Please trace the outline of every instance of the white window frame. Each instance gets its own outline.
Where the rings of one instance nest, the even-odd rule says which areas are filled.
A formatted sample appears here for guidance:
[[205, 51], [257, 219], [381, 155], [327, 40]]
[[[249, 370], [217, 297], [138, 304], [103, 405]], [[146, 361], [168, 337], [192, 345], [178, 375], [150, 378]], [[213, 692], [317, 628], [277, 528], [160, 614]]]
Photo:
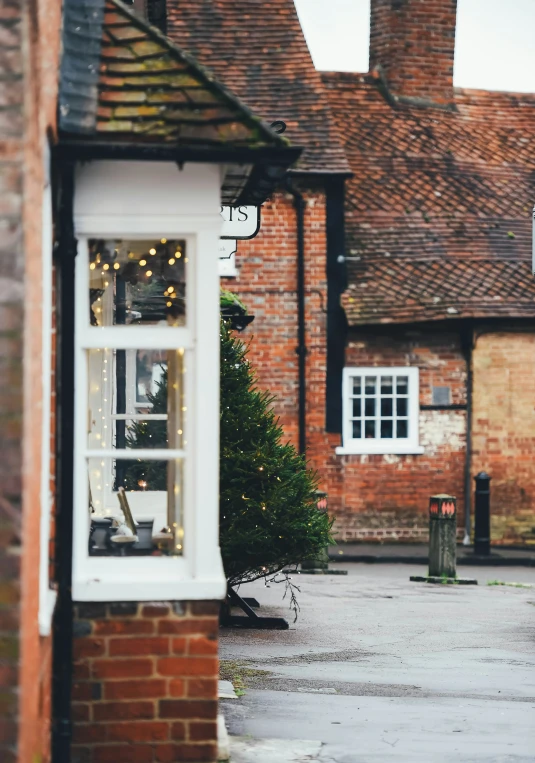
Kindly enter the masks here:
[[[77, 601], [104, 601], [202, 599], [221, 599], [225, 596], [226, 585], [218, 543], [219, 379], [219, 285], [216, 244], [221, 231], [221, 219], [216, 211], [214, 216], [175, 215], [171, 225], [168, 217], [149, 216], [77, 217], [75, 223], [78, 245], [75, 288], [75, 422], [73, 556], [73, 599]], [[181, 557], [94, 557], [87, 554], [90, 520], [87, 508], [87, 458], [92, 455], [87, 446], [87, 350], [93, 348], [124, 349], [165, 348], [184, 348], [186, 357], [187, 445], [184, 451], [136, 451], [136, 458], [185, 457], [184, 551]], [[128, 326], [92, 327], [89, 323], [89, 266], [88, 243], [89, 238], [145, 239], [160, 238], [185, 239], [189, 258], [187, 320], [187, 327]], [[120, 456], [120, 451], [98, 451], [96, 455], [101, 458]]]
[[[343, 445], [335, 449], [338, 455], [354, 454], [369, 455], [375, 454], [384, 455], [423, 454], [424, 448], [419, 445], [419, 369], [415, 367], [346, 367], [343, 371], [342, 389], [343, 403], [343, 425], [342, 429]], [[397, 375], [408, 376], [408, 438], [353, 438], [352, 433], [352, 379], [356, 376], [394, 376]], [[376, 416], [378, 423], [381, 417], [378, 412]]]

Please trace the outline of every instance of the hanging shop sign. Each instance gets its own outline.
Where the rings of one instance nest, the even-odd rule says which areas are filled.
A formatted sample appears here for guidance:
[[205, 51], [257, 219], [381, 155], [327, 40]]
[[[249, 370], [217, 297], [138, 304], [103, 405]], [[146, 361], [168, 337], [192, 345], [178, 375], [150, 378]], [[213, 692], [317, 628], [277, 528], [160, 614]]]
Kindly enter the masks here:
[[220, 212], [224, 221], [221, 239], [245, 240], [254, 238], [258, 233], [260, 229], [260, 206], [242, 206], [236, 207], [226, 206], [222, 206]]

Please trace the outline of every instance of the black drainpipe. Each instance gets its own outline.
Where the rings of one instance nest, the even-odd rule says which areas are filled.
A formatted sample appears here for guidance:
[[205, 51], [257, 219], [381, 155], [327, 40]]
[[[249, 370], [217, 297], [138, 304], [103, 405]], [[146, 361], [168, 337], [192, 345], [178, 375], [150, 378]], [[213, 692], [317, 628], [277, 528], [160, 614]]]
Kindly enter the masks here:
[[59, 182], [59, 208], [56, 223], [58, 227], [58, 243], [55, 255], [57, 294], [57, 387], [56, 484], [56, 524], [55, 565], [58, 596], [53, 625], [52, 750], [52, 759], [58, 763], [70, 763], [71, 729], [72, 638], [73, 634], [72, 575], [74, 408], [74, 296], [76, 242], [73, 223], [74, 167], [71, 163], [61, 164]]
[[307, 353], [305, 327], [305, 270], [304, 247], [304, 219], [306, 204], [303, 196], [293, 185], [289, 179], [286, 185], [288, 192], [292, 195], [296, 212], [297, 254], [297, 307], [298, 329], [298, 345], [296, 350], [298, 357], [298, 431], [299, 451], [302, 455], [306, 455], [306, 357]]
[[473, 330], [471, 325], [468, 324], [462, 327], [461, 338], [462, 346], [466, 360], [467, 376], [466, 409], [467, 413], [466, 418], [466, 437], [465, 460], [465, 530], [464, 545], [470, 545], [471, 525], [470, 519], [471, 511], [471, 494], [472, 490], [471, 469], [472, 445], [472, 415], [473, 381], [472, 359], [473, 343]]

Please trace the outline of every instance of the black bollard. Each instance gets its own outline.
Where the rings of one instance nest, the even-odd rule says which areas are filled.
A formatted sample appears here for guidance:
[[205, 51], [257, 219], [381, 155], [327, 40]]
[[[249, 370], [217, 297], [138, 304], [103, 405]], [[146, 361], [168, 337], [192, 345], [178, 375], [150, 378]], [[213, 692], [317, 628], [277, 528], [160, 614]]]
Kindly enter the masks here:
[[456, 544], [457, 514], [456, 497], [445, 494], [430, 496], [429, 509], [429, 567], [427, 576], [410, 576], [410, 580], [414, 582], [420, 582], [446, 584], [471, 585], [477, 584], [477, 580], [470, 578], [458, 578], [456, 572]]
[[490, 555], [490, 482], [491, 478], [486, 472], [480, 472], [474, 479], [476, 484], [475, 493], [475, 504], [474, 553], [477, 555], [486, 556]]

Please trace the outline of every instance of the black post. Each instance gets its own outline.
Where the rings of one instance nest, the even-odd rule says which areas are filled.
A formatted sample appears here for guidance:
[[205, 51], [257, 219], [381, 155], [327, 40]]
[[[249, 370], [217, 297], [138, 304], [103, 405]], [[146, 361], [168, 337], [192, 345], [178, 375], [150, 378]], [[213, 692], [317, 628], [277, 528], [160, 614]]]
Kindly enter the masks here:
[[490, 482], [491, 478], [486, 472], [481, 472], [474, 478], [476, 483], [475, 494], [475, 508], [474, 553], [478, 555], [486, 556], [490, 555]]
[[52, 724], [52, 760], [64, 763], [70, 762], [71, 726], [72, 639], [73, 633], [72, 570], [73, 490], [74, 409], [74, 312], [75, 258], [77, 251], [73, 220], [74, 178], [74, 165], [66, 162], [61, 168], [58, 217], [58, 243], [55, 254], [58, 277], [57, 302], [57, 329], [58, 333], [57, 376], [58, 425], [56, 447], [56, 482], [57, 486], [56, 509], [55, 570], [58, 593], [53, 625]]

